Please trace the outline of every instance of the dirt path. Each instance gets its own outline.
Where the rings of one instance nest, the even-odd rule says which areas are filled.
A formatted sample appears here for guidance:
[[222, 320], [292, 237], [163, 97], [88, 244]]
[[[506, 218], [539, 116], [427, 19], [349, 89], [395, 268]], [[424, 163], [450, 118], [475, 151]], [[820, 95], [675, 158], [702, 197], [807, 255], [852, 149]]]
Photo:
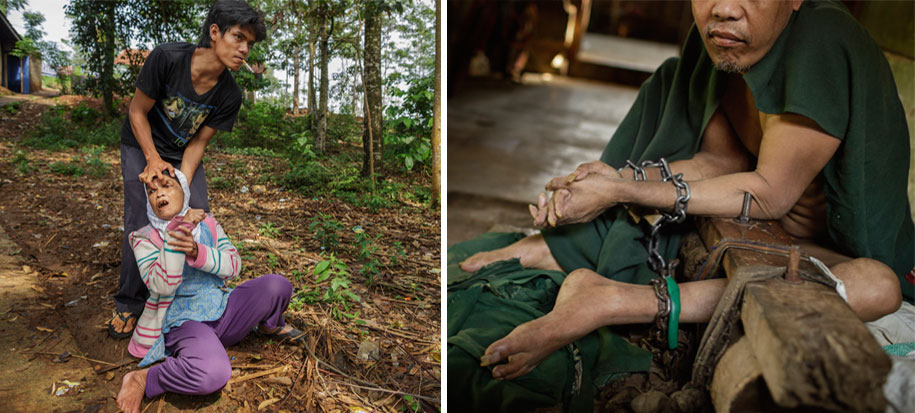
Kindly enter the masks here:
[[82, 355], [67, 327], [56, 321], [60, 320], [39, 281], [37, 275], [19, 256], [20, 249], [0, 226], [0, 350], [0, 400], [4, 400], [3, 411], [86, 411], [103, 409], [110, 410], [112, 405], [108, 387], [101, 376], [96, 375], [88, 361], [67, 355]]

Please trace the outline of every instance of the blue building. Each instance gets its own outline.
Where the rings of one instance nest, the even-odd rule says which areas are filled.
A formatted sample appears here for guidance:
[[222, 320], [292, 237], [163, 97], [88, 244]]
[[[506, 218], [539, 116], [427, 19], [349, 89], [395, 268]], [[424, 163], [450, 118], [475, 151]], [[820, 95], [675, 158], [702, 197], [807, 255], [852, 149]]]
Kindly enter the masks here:
[[[16, 43], [23, 38], [18, 34], [4, 14], [0, 14], [0, 85], [9, 89], [14, 92], [27, 94], [41, 89], [40, 64], [40, 59], [34, 59], [30, 57], [19, 58], [10, 54]], [[31, 68], [33, 60], [37, 63], [38, 67]]]

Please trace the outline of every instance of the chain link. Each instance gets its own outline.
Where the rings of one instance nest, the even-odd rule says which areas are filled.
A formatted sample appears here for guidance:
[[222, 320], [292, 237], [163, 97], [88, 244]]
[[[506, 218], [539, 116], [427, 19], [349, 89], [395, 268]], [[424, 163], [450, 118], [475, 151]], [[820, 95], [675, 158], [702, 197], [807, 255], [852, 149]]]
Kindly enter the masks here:
[[649, 336], [658, 346], [651, 346], [657, 351], [652, 353], [657, 361], [661, 362], [670, 369], [669, 374], [675, 375], [684, 352], [678, 347], [672, 350], [667, 349], [669, 323], [673, 305], [667, 286], [666, 278], [674, 276], [675, 270], [679, 263], [679, 259], [666, 260], [659, 250], [661, 228], [672, 223], [682, 223], [685, 219], [688, 205], [691, 195], [689, 184], [683, 180], [683, 173], [672, 174], [668, 161], [663, 157], [656, 162], [646, 160], [637, 165], [627, 159], [626, 165], [633, 170], [633, 180], [638, 181], [644, 181], [648, 179], [644, 168], [659, 168], [662, 182], [671, 182], [677, 190], [677, 197], [671, 212], [661, 212], [660, 218], [652, 225], [648, 234], [647, 246], [649, 267], [661, 276], [650, 281], [658, 300], [658, 312], [654, 320], [654, 326]]
[[634, 169], [634, 179], [638, 181], [640, 176], [644, 181], [646, 176], [644, 168], [659, 168], [662, 182], [671, 182], [677, 190], [677, 198], [674, 203], [672, 212], [661, 212], [661, 218], [654, 223], [650, 229], [647, 248], [649, 256], [648, 263], [651, 269], [663, 276], [672, 275], [675, 263], [668, 263], [659, 251], [660, 235], [660, 228], [670, 223], [682, 223], [686, 217], [686, 213], [691, 195], [689, 184], [683, 180], [683, 173], [672, 174], [668, 161], [664, 158], [660, 158], [658, 162], [646, 160], [637, 165], [627, 159], [627, 165]]

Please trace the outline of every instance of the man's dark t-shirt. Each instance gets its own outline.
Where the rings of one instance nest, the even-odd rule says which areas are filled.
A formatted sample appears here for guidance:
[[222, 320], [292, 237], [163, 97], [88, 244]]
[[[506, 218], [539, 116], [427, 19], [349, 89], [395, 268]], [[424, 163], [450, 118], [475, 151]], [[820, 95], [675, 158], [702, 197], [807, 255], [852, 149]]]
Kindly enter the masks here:
[[[179, 161], [187, 144], [201, 126], [208, 126], [216, 130], [230, 131], [236, 119], [242, 99], [242, 95], [231, 74], [226, 70], [221, 74], [215, 86], [201, 96], [197, 94], [191, 80], [190, 63], [196, 45], [188, 43], [165, 43], [154, 49], [147, 58], [136, 81], [136, 87], [156, 102], [147, 116], [156, 150], [163, 159]], [[121, 143], [140, 148], [133, 133], [128, 116], [121, 129]]]

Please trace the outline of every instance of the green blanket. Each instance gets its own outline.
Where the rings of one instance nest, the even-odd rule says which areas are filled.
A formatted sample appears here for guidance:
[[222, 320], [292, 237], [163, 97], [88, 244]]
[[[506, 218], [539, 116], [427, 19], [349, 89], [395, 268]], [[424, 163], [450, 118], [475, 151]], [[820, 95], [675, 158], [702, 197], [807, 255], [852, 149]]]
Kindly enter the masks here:
[[[824, 170], [828, 234], [832, 246], [849, 256], [874, 258], [890, 266], [900, 277], [904, 298], [913, 300], [913, 284], [903, 277], [915, 267], [915, 233], [906, 195], [909, 148], [907, 126], [891, 72], [880, 50], [840, 3], [808, 0], [792, 18], [771, 51], [744, 76], [760, 111], [770, 114], [792, 112], [809, 117], [828, 133], [843, 142]], [[494, 249], [513, 242], [518, 236], [492, 234], [448, 249], [448, 368], [449, 408], [459, 411], [523, 411], [562, 404], [575, 410], [591, 410], [593, 387], [622, 372], [647, 369], [647, 355], [603, 329], [576, 342], [583, 372], [576, 377], [574, 348], [559, 350], [528, 375], [510, 382], [492, 380], [490, 368], [479, 368], [479, 357], [490, 343], [510, 332], [514, 326], [549, 312], [564, 275], [557, 272], [523, 269], [514, 261], [494, 264], [473, 275], [463, 272], [455, 265], [473, 252]], [[688, 159], [696, 153], [704, 129], [715, 110], [726, 85], [724, 75], [714, 69], [694, 26], [686, 40], [680, 58], [667, 60], [643, 85], [635, 103], [605, 148], [600, 160], [618, 168], [627, 160]], [[647, 267], [647, 254], [641, 240], [645, 234], [619, 206], [588, 223], [563, 227], [543, 233], [552, 253], [563, 269], [590, 268], [606, 277], [620, 281], [643, 284], [655, 276]], [[668, 260], [676, 254], [683, 228], [667, 228], [659, 249]], [[573, 392], [575, 378], [583, 380], [578, 393]]]
[[490, 343], [505, 336], [516, 326], [542, 316], [552, 308], [560, 284], [565, 277], [563, 272], [521, 268], [518, 260], [497, 262], [472, 274], [462, 271], [457, 264], [478, 251], [500, 248], [520, 239], [524, 235], [491, 233], [451, 247], [448, 251], [447, 346], [449, 411], [488, 411], [523, 412], [537, 408], [563, 405], [575, 411], [592, 411], [595, 390], [623, 373], [648, 370], [651, 362], [650, 353], [632, 345], [606, 328], [602, 328], [549, 356], [531, 373], [512, 381], [493, 380], [491, 367], [480, 367], [480, 358]]

